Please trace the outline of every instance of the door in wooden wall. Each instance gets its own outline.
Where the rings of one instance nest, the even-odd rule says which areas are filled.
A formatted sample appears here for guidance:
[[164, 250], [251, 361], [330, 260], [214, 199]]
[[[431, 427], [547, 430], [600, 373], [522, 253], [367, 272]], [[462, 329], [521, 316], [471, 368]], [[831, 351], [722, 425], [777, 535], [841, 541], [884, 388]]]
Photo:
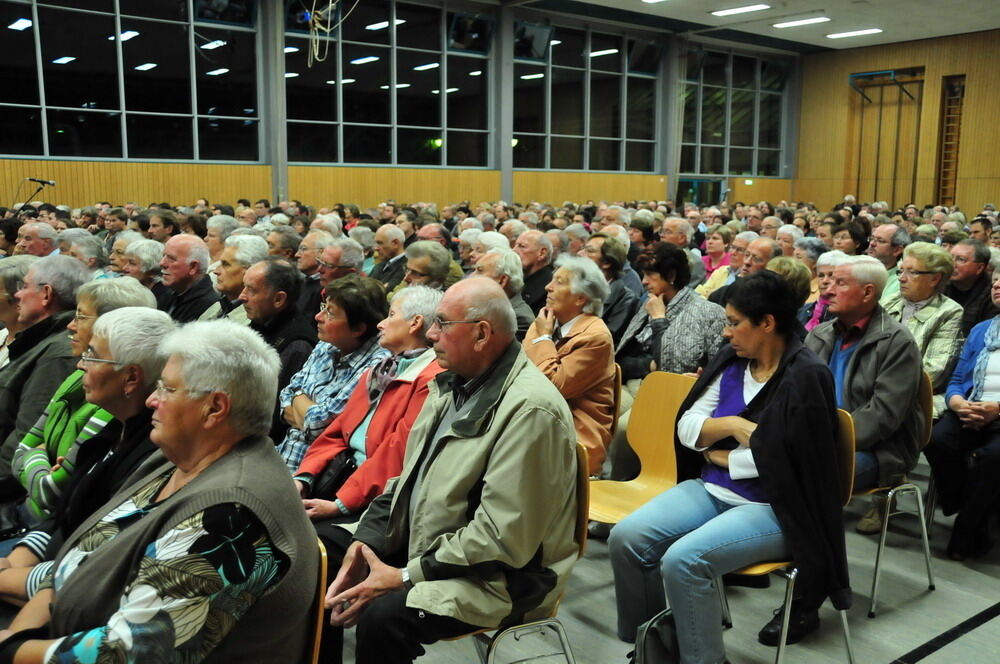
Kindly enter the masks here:
[[921, 111], [924, 84], [921, 76], [894, 80], [873, 79], [859, 84], [860, 93], [852, 94], [851, 122], [853, 126], [853, 158], [848, 161], [848, 181], [853, 183], [857, 199], [867, 201], [885, 201], [895, 208], [915, 201], [917, 186], [917, 157], [919, 150]]

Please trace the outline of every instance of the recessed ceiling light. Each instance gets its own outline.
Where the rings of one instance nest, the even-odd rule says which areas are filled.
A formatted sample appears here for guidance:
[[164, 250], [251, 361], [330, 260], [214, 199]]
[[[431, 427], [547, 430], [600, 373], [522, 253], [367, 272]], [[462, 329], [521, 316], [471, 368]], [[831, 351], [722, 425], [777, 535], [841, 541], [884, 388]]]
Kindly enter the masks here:
[[[355, 82], [356, 79], [347, 78], [347, 79], [342, 79], [341, 84], [347, 84]], [[338, 81], [334, 80], [328, 80], [327, 79], [326, 84], [332, 85], [336, 85]]]
[[[401, 89], [407, 88], [411, 87], [411, 84], [401, 83], [402, 84], [396, 84], [394, 88]], [[391, 86], [387, 85], [382, 85], [379, 89], [385, 90], [389, 90]]]
[[299, 52], [300, 48], [292, 46], [287, 46], [285, 47], [284, 48], [284, 53], [287, 53], [286, 54]]
[[483, 75], [481, 70], [477, 70], [469, 72], [469, 76], [479, 76]]
[[11, 24], [7, 26], [10, 29], [18, 31], [22, 31], [32, 26], [33, 25], [32, 21], [26, 18], [19, 18]]
[[294, 78], [299, 76], [299, 73], [293, 72], [286, 72], [284, 75], [285, 78]]
[[70, 56], [63, 56], [52, 60], [52, 63], [57, 64], [67, 64], [71, 62], [76, 60], [76, 57]]
[[145, 63], [136, 67], [133, 69], [140, 71], [147, 71], [157, 67], [157, 63]]
[[379, 60], [379, 57], [375, 56], [367, 56], [359, 58], [350, 61], [351, 64], [359, 65], [368, 63], [373, 62]]
[[563, 42], [560, 40], [551, 40], [550, 42], [550, 46], [556, 46], [561, 44]]
[[[122, 42], [127, 41], [139, 35], [140, 33], [136, 31], [131, 30], [127, 30], [122, 32], [120, 36]], [[114, 40], [116, 36], [112, 35], [107, 38], [109, 40]]]
[[883, 29], [874, 28], [868, 29], [825, 35], [828, 38], [834, 39], [875, 34], [883, 32]]
[[228, 42], [221, 40], [214, 40], [203, 44], [199, 47], [202, 49], [209, 50], [213, 50], [220, 47], [225, 46]]
[[[389, 21], [382, 21], [365, 26], [365, 30], [375, 31], [384, 29], [389, 26]], [[400, 25], [405, 23], [407, 21], [399, 19], [395, 19], [395, 25]]]
[[220, 68], [206, 72], [206, 75], [212, 76], [216, 76], [225, 74], [231, 71], [227, 68]]
[[716, 11], [711, 12], [712, 15], [721, 17], [770, 9], [770, 6], [765, 4], [754, 4], [756, 5], [751, 5]]
[[654, 4], [666, 1], [667, 0], [641, 0], [645, 3], [650, 4]]
[[523, 80], [529, 80], [543, 78], [545, 74], [541, 73], [535, 73], [531, 74], [527, 74], [519, 77]]
[[[453, 88], [447, 88], [446, 90], [446, 94], [455, 92], [459, 91], [459, 88], [455, 87], [451, 87]], [[432, 94], [440, 94], [440, 90], [438, 89], [434, 89], [433, 91], [432, 89]]]
[[435, 62], [433, 63], [429, 63], [413, 67], [414, 71], [424, 71], [439, 68], [440, 64]]
[[773, 28], [787, 28], [813, 24], [827, 22], [831, 21], [830, 17], [820, 16], [818, 17], [795, 20], [773, 24]]
[[607, 49], [595, 51], [590, 52], [589, 56], [593, 58], [594, 57], [598, 57], [606, 55], [615, 54], [619, 52], [619, 49]]

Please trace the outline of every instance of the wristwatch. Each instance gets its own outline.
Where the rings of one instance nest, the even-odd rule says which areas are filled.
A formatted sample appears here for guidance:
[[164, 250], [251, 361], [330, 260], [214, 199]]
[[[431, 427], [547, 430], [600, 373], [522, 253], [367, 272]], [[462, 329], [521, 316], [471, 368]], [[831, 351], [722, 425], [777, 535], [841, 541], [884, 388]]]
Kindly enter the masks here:
[[406, 590], [412, 589], [414, 584], [411, 581], [409, 572], [407, 568], [403, 567], [401, 570], [401, 577], [403, 585]]

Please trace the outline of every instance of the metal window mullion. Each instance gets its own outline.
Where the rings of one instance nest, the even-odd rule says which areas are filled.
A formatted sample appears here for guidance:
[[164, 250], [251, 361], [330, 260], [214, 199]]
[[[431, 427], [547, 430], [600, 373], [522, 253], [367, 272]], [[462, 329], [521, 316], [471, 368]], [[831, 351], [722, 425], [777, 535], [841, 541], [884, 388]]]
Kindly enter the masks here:
[[344, 124], [346, 120], [344, 104], [343, 81], [343, 40], [338, 38], [335, 43], [334, 50], [336, 54], [336, 64], [335, 79], [337, 82], [335, 93], [337, 100], [338, 117], [337, 132], [337, 163], [342, 164], [345, 162], [344, 155]]
[[200, 161], [200, 140], [199, 131], [197, 85], [195, 31], [193, 17], [194, 13], [193, 0], [188, 0], [188, 18], [187, 25], [188, 29], [189, 61], [190, 109], [191, 113], [193, 149], [192, 156], [195, 161]]
[[[753, 143], [752, 174], [757, 177], [759, 170], [759, 135], [761, 119], [761, 109], [762, 93], [758, 84], [758, 88], [754, 94], [754, 103]], [[759, 58], [757, 68], [759, 72], [761, 64]]]
[[121, 151], [123, 159], [129, 159], [128, 147], [127, 126], [125, 112], [126, 105], [125, 98], [123, 42], [121, 38], [122, 30], [119, 0], [114, 0], [114, 40], [118, 73], [117, 80], [119, 96], [119, 108], [121, 112], [119, 120], [121, 136]]
[[[627, 95], [628, 85], [627, 60], [623, 64], [625, 73], [620, 75], [620, 82], [619, 86], [621, 115], [620, 122], [619, 166], [617, 171], [626, 171], [625, 153], [626, 153], [625, 147], [628, 139], [627, 135], [628, 125], [628, 93]], [[627, 38], [622, 36], [624, 46], [623, 55], [627, 52]]]
[[585, 170], [589, 170], [589, 149], [591, 130], [591, 119], [592, 109], [591, 105], [592, 93], [592, 69], [591, 67], [592, 59], [590, 55], [593, 49], [592, 38], [593, 34], [589, 25], [586, 29], [585, 43], [586, 47], [584, 98], [584, 114], [582, 164], [580, 169]]
[[395, 1], [390, 2], [389, 14], [390, 47], [390, 78], [389, 82], [390, 92], [390, 135], [391, 165], [399, 165], [399, 157], [397, 141], [397, 114], [398, 110], [397, 97], [397, 65], [398, 55], [396, 46]]
[[449, 135], [447, 92], [448, 88], [448, 59], [445, 47], [446, 33], [444, 26], [445, 9], [442, 3], [439, 13], [439, 45], [441, 66], [439, 67], [440, 77], [440, 122], [442, 137], [441, 157], [439, 161], [440, 165], [450, 165], [447, 155], [450, 142]]
[[33, 29], [35, 45], [36, 66], [38, 85], [38, 98], [42, 124], [43, 156], [50, 156], [47, 116], [42, 53], [40, 27], [37, 4], [32, 1], [31, 6], [33, 25]]
[[694, 166], [694, 172], [698, 174], [702, 173], [701, 162], [702, 122], [704, 98], [703, 89], [704, 83], [703, 66], [699, 71], [699, 79], [696, 88], [696, 105], [697, 109], [696, 118], [696, 133], [694, 141], [694, 149], [695, 155]]
[[548, 56], [545, 63], [545, 81], [543, 99], [543, 131], [547, 138], [548, 145], [546, 151], [546, 168], [551, 168], [552, 134], [552, 126], [551, 117], [554, 106], [552, 98], [553, 80], [553, 69], [552, 62], [553, 56], [551, 44], [548, 44]]
[[733, 77], [734, 57], [731, 51], [727, 55], [727, 64], [724, 107], [724, 130], [722, 143], [723, 145], [723, 155], [722, 176], [728, 176], [730, 172], [729, 159], [729, 148], [731, 144], [732, 105], [733, 101]]

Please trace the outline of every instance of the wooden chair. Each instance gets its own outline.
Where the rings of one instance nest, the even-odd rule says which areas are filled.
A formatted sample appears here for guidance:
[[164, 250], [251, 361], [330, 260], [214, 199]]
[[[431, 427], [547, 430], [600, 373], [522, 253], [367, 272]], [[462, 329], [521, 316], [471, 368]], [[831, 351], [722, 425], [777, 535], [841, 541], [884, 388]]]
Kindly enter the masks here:
[[[891, 517], [901, 515], [916, 516], [919, 520], [927, 574], [929, 591], [936, 590], [931, 562], [927, 519], [924, 509], [924, 500], [920, 489], [914, 482], [906, 482], [894, 487], [880, 487], [855, 493], [854, 496], [864, 496], [877, 494], [885, 496], [885, 505], [882, 517], [882, 527], [876, 555], [868, 617], [874, 619], [881, 568], [881, 562], [885, 545], [888, 527]], [[922, 439], [918, 441], [920, 451], [929, 443], [933, 424], [933, 391], [930, 377], [926, 372], [922, 372], [918, 400], [925, 419], [925, 426], [921, 433]], [[916, 503], [916, 511], [893, 509], [898, 497], [912, 494]]]
[[[575, 664], [567, 633], [556, 617], [561, 598], [556, 603], [550, 616], [533, 622], [514, 625], [498, 630], [491, 636], [487, 633], [495, 630], [487, 628], [466, 635], [445, 640], [452, 641], [472, 636], [477, 653], [483, 664], [494, 664], [497, 651], [500, 644], [512, 638], [516, 641], [531, 633], [543, 633], [548, 629], [555, 633], [560, 643], [560, 652], [543, 654], [518, 660], [519, 663], [539, 659], [547, 659], [559, 655], [569, 664]], [[591, 482], [588, 471], [588, 455], [585, 447], [577, 443], [576, 447], [577, 469], [576, 494], [577, 502], [577, 514], [574, 532], [574, 539], [578, 547], [578, 560], [582, 558], [585, 552], [587, 541], [588, 511]]]
[[620, 365], [615, 362], [615, 376], [613, 390], [613, 416], [610, 431], [610, 436], [609, 440], [614, 438], [617, 431], [619, 418], [621, 414], [621, 401], [622, 379], [622, 373]]
[[[774, 561], [754, 564], [733, 572], [740, 575], [757, 576], [774, 573], [786, 580], [785, 597], [783, 608], [783, 620], [781, 634], [774, 664], [781, 664], [784, 656], [789, 620], [798, 570], [793, 561]], [[838, 408], [838, 452], [841, 474], [840, 483], [842, 504], [846, 506], [852, 497], [855, 456], [855, 433], [852, 417], [845, 411]], [[732, 619], [722, 579], [715, 579], [722, 607], [724, 624], [727, 628], [732, 626]], [[846, 610], [839, 610], [847, 655], [849, 664], [854, 664], [854, 656], [851, 642]]]
[[674, 421], [680, 406], [695, 382], [693, 377], [664, 372], [651, 372], [641, 383], [632, 407], [627, 432], [628, 441], [640, 460], [641, 468], [639, 476], [629, 481], [598, 480], [590, 483], [590, 519], [602, 523], [615, 524], [653, 498], [676, 484], [676, 461], [674, 447]]
[[318, 575], [317, 590], [314, 609], [315, 613], [313, 624], [313, 632], [308, 660], [309, 664], [319, 664], [320, 650], [324, 626], [325, 595], [327, 590], [328, 560], [326, 549], [321, 540], [317, 539], [320, 554]]

